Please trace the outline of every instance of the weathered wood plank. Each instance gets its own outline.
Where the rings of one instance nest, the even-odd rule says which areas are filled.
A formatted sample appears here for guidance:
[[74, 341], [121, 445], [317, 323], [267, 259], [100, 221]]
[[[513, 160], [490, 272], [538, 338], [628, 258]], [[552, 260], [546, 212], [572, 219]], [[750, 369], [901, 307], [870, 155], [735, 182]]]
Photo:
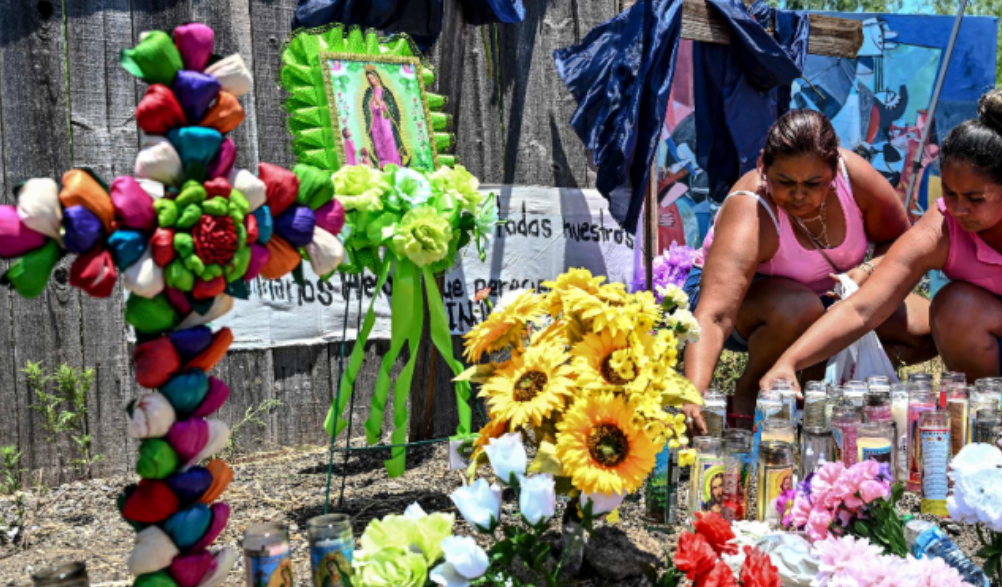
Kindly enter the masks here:
[[305, 347], [289, 347], [277, 348], [272, 350], [275, 378], [274, 393], [283, 404], [273, 415], [275, 441], [282, 445], [324, 444], [326, 440], [323, 425], [326, 412], [330, 404], [331, 376], [327, 344]]
[[[16, 408], [19, 404], [18, 397], [19, 390], [17, 384], [13, 349], [14, 343], [12, 298], [15, 294], [7, 288], [0, 287], [0, 381], [6, 382], [0, 397], [8, 409], [0, 410], [0, 446], [17, 445], [19, 438], [19, 429], [21, 425]], [[6, 161], [4, 156], [5, 142], [4, 138], [3, 95], [0, 91], [0, 204], [11, 205], [16, 203], [14, 195], [10, 193], [6, 179]], [[8, 269], [9, 262], [0, 258], [0, 276]]]
[[[4, 17], [0, 21], [0, 92], [3, 96], [5, 182], [8, 187], [31, 177], [60, 177], [71, 162], [66, 83], [65, 43], [62, 4], [18, 0], [6, 3]], [[82, 363], [79, 294], [68, 287], [68, 263], [64, 259], [54, 271], [53, 278], [43, 295], [33, 300], [13, 299], [14, 364], [17, 370], [28, 360], [44, 361], [50, 368], [63, 361], [77, 367]], [[18, 443], [25, 453], [27, 467], [39, 467], [57, 463], [67, 451], [46, 442], [40, 426], [40, 417], [28, 408], [34, 402], [24, 393], [19, 393], [14, 410], [21, 423]], [[18, 388], [24, 390], [24, 377], [19, 373], [16, 378]], [[60, 479], [58, 471], [51, 471], [50, 482]]]
[[[119, 175], [131, 175], [136, 149], [136, 127], [133, 116], [136, 100], [133, 78], [118, 65], [119, 50], [132, 44], [132, 18], [129, 0], [87, 0], [68, 4], [66, 14], [69, 84], [72, 89], [70, 120], [73, 137], [73, 165], [93, 168], [107, 183]], [[123, 311], [123, 295], [119, 284], [109, 299], [99, 300], [81, 294], [82, 313], [83, 363], [96, 371], [95, 382], [89, 397], [88, 426], [93, 439], [92, 451], [107, 459], [94, 468], [93, 474], [124, 470], [123, 464], [131, 462], [137, 443], [126, 434], [127, 419], [125, 407], [132, 396]]]
[[[810, 54], [854, 58], [863, 43], [862, 22], [819, 14], [810, 14], [811, 28], [808, 50]], [[705, 0], [685, 0], [683, 11], [682, 38], [697, 41], [724, 44], [730, 43], [729, 30], [721, 17], [711, 11]], [[620, 0], [621, 6], [624, 10], [634, 5], [637, 0]], [[745, 0], [746, 4], [751, 4], [753, 0]]]
[[[204, 23], [212, 27], [215, 32], [215, 52], [221, 55], [241, 54], [250, 70], [254, 71], [253, 43], [251, 38], [250, 11], [249, 0], [214, 0], [210, 2], [195, 2], [192, 11], [192, 20]], [[242, 96], [240, 100], [246, 116], [244, 122], [229, 135], [235, 141], [237, 148], [236, 167], [256, 170], [259, 161], [258, 152], [258, 133], [254, 92]], [[178, 21], [173, 23], [174, 27], [184, 21]]]
[[286, 96], [279, 83], [279, 74], [281, 63], [281, 50], [285, 39], [290, 32], [290, 24], [296, 4], [295, 0], [250, 0], [252, 38], [253, 70], [255, 80], [254, 97], [257, 116], [259, 154], [262, 161], [290, 168], [294, 162], [291, 138], [287, 125], [287, 117], [284, 105]]
[[[243, 420], [246, 410], [250, 407], [256, 407], [266, 400], [276, 398], [274, 386], [272, 356], [270, 352], [245, 351], [231, 351], [212, 374], [224, 380], [231, 388], [230, 398], [216, 416], [232, 427]], [[265, 419], [268, 425], [264, 430], [252, 424], [247, 424], [240, 429], [237, 448], [242, 451], [251, 451], [265, 448], [272, 445], [275, 437], [275, 415]]]

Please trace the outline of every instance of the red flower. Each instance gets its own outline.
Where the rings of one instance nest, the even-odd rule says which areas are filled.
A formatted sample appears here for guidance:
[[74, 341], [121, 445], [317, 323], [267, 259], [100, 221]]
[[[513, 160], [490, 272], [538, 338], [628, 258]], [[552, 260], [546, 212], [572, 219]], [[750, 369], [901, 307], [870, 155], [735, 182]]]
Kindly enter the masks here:
[[196, 255], [207, 265], [214, 264], [225, 265], [229, 264], [237, 250], [238, 240], [233, 221], [229, 216], [214, 217], [209, 215], [202, 215], [191, 232], [194, 242]]
[[732, 571], [728, 565], [722, 561], [717, 561], [712, 569], [702, 580], [698, 580], [694, 583], [694, 587], [737, 587], [737, 585]]
[[759, 549], [745, 546], [744, 550], [746, 557], [740, 573], [740, 579], [743, 587], [782, 587], [781, 579], [777, 568], [772, 564], [768, 555]]
[[685, 573], [690, 580], [697, 581], [706, 576], [712, 569], [718, 558], [717, 554], [703, 536], [686, 532], [681, 535], [679, 541], [674, 561], [677, 569]]
[[719, 513], [714, 512], [707, 514], [697, 513], [697, 519], [694, 525], [695, 532], [699, 535], [704, 537], [718, 555], [727, 554], [737, 554], [738, 550], [737, 545], [730, 542], [735, 539], [735, 535], [732, 530], [730, 524]]

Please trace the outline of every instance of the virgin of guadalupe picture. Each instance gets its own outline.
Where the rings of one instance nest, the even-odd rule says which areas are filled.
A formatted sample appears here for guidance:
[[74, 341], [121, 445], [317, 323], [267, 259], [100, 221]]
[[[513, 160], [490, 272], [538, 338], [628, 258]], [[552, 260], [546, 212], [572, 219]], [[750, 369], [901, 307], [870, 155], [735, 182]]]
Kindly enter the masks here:
[[336, 146], [341, 164], [370, 166], [381, 169], [389, 165], [432, 171], [437, 167], [437, 154], [432, 136], [427, 100], [416, 59], [380, 56], [365, 56], [342, 54], [323, 54], [325, 79], [328, 84], [328, 102], [335, 136], [341, 138]]

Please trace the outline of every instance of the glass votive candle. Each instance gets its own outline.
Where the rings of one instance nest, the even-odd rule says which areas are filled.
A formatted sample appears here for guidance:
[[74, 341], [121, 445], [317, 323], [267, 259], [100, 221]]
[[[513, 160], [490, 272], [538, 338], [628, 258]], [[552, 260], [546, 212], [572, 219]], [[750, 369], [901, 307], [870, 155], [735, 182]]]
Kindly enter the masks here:
[[696, 456], [693, 469], [691, 473], [691, 487], [689, 499], [689, 510], [691, 518], [695, 518], [696, 512], [713, 512], [722, 513], [724, 497], [724, 483], [725, 463], [722, 439], [706, 436], [701, 436], [693, 438], [693, 446], [696, 451]]
[[827, 391], [827, 387], [824, 382], [818, 381], [811, 381], [806, 384], [804, 391], [804, 426], [826, 426], [826, 421]]
[[702, 410], [703, 417], [707, 430], [707, 435], [717, 438], [722, 438], [726, 415], [726, 395], [721, 391], [710, 389], [703, 395], [704, 403]]
[[866, 422], [875, 422], [882, 421], [889, 422], [893, 420], [891, 397], [889, 386], [887, 389], [871, 389], [865, 397], [865, 404], [863, 408], [864, 418]]
[[81, 562], [71, 562], [40, 570], [32, 575], [32, 579], [34, 587], [89, 587], [89, 581], [85, 563]]
[[831, 430], [825, 427], [804, 426], [801, 436], [800, 465], [799, 478], [803, 480], [809, 475], [817, 470], [822, 464], [834, 462], [835, 458]]
[[869, 390], [865, 382], [856, 380], [853, 380], [845, 383], [843, 387], [843, 392], [846, 402], [858, 408], [862, 408], [865, 404], [865, 397]]
[[314, 587], [337, 587], [341, 585], [341, 573], [350, 574], [354, 550], [354, 540], [350, 517], [345, 514], [335, 513], [315, 517], [308, 520], [307, 528]]
[[995, 408], [982, 409], [977, 412], [977, 418], [975, 424], [975, 442], [989, 444], [995, 447], [999, 438], [999, 434], [1002, 429], [1002, 411]]
[[857, 457], [858, 462], [869, 460], [874, 460], [878, 462], [888, 464], [890, 474], [895, 470], [895, 435], [893, 422], [877, 422], [865, 423], [858, 426], [856, 435]]
[[856, 462], [856, 434], [857, 428], [862, 422], [861, 412], [853, 406], [839, 406], [834, 409], [832, 416], [832, 431], [834, 444], [836, 452], [836, 458], [840, 460], [848, 467]]
[[751, 431], [733, 428], [724, 431], [725, 464], [724, 507], [723, 515], [728, 521], [745, 520], [747, 515], [750, 484], [753, 476], [752, 450], [753, 440]]
[[757, 490], [757, 520], [762, 521], [767, 521], [773, 524], [778, 524], [781, 518], [778, 508], [779, 497], [786, 491], [794, 488], [793, 470], [794, 466], [792, 446], [788, 443], [780, 441], [763, 441], [759, 448], [759, 460], [757, 470], [758, 477]]
[[291, 551], [287, 526], [279, 523], [265, 523], [252, 526], [245, 531], [243, 536], [244, 564], [246, 571], [246, 587], [258, 587], [262, 585], [293, 585], [293, 569], [290, 555]]
[[762, 423], [762, 431], [761, 442], [772, 441], [782, 441], [792, 445], [796, 440], [796, 431], [793, 425], [789, 422], [781, 420], [768, 420]]

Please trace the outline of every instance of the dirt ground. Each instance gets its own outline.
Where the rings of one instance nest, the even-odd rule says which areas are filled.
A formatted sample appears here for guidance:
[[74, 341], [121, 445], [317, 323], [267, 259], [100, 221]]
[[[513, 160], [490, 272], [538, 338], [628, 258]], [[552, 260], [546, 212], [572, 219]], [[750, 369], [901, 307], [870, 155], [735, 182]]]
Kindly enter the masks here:
[[[124, 562], [132, 547], [133, 531], [120, 517], [114, 499], [132, 479], [131, 475], [113, 478], [71, 483], [30, 498], [26, 546], [0, 542], [0, 586], [29, 586], [31, 573], [59, 561], [85, 560], [92, 584], [107, 587], [131, 584]], [[282, 521], [290, 526], [297, 585], [310, 585], [305, 528], [306, 520], [323, 512], [327, 483], [327, 449], [306, 447], [240, 457], [234, 463], [235, 479], [223, 497], [234, 508], [230, 523], [216, 545], [239, 545], [240, 536], [249, 525], [267, 521]], [[401, 511], [415, 501], [428, 511], [456, 511], [447, 495], [462, 483], [458, 473], [447, 471], [447, 449], [445, 444], [413, 448], [408, 451], [408, 470], [401, 478], [388, 479], [382, 465], [387, 451], [353, 452], [344, 469], [343, 454], [336, 454], [331, 502], [335, 510], [351, 514], [357, 537], [370, 520]], [[639, 586], [650, 585], [637, 569], [663, 567], [666, 550], [673, 549], [675, 535], [649, 530], [643, 517], [644, 504], [642, 500], [625, 502], [620, 524], [599, 526], [589, 543], [586, 559], [581, 580], [571, 583], [579, 587]], [[946, 526], [967, 553], [976, 550], [976, 537], [956, 524]], [[13, 498], [3, 496], [0, 501], [0, 524], [8, 525], [15, 512]], [[232, 572], [226, 586], [244, 585], [242, 561]], [[343, 505], [337, 509], [340, 473], [347, 470]], [[917, 513], [918, 499], [907, 495], [903, 510]], [[473, 534], [457, 513], [456, 534]], [[626, 573], [634, 578], [617, 580], [606, 578]]]

